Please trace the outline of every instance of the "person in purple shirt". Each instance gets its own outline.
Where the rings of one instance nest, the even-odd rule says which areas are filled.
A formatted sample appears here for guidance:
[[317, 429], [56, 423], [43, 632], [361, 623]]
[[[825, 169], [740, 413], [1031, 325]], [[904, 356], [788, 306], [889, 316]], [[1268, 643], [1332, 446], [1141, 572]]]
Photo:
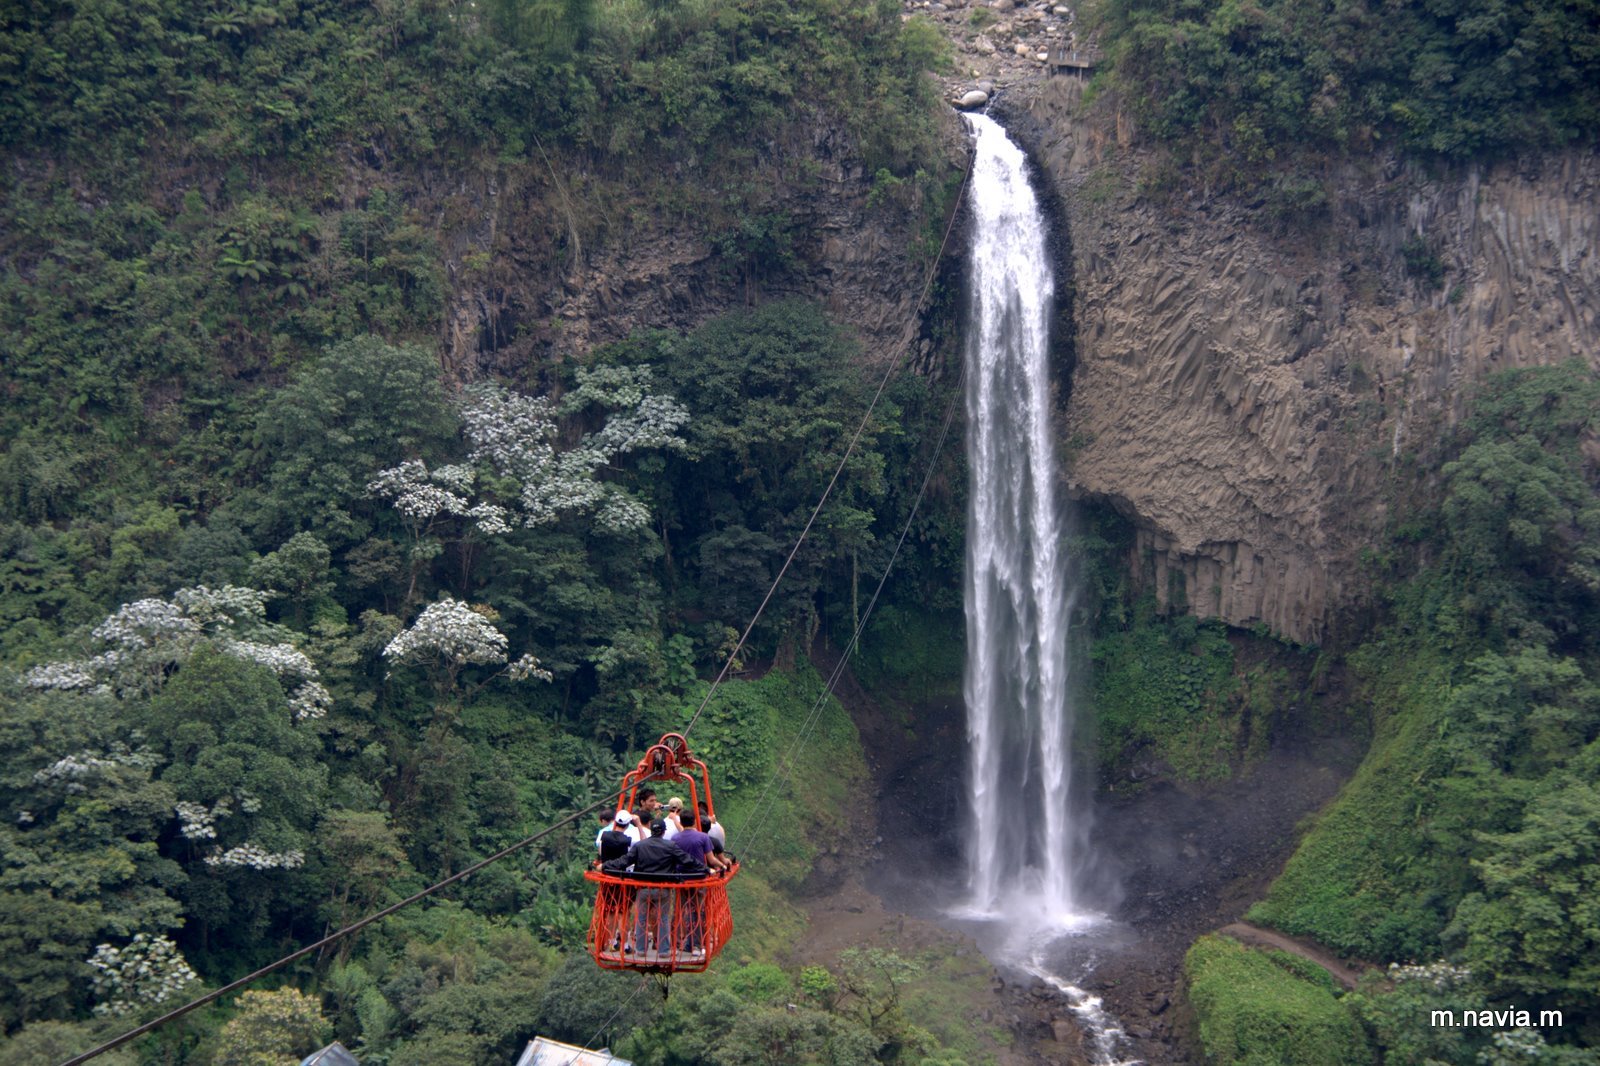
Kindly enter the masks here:
[[[723, 855], [721, 845], [712, 837], [700, 829], [693, 813], [686, 808], [682, 813], [682, 828], [672, 840], [692, 858], [706, 866], [710, 871], [722, 873], [731, 865]], [[696, 892], [691, 910], [686, 915], [687, 927], [684, 931], [683, 943], [693, 957], [703, 953], [706, 916], [703, 898]]]
[[722, 871], [732, 864], [724, 857], [722, 846], [711, 836], [700, 829], [697, 821], [688, 810], [682, 812], [682, 823], [683, 827], [672, 840], [694, 859], [714, 871]]

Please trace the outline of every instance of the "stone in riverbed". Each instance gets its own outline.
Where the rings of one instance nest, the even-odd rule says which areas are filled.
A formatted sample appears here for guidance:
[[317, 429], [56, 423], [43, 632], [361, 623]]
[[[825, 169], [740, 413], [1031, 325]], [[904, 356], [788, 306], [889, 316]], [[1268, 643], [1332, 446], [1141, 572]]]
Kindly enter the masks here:
[[1032, 50], [1026, 43], [1019, 43], [1014, 46], [1014, 53], [1019, 56], [1026, 57], [1030, 55]]
[[997, 49], [996, 46], [987, 36], [979, 35], [973, 42], [972, 48], [981, 55], [994, 55]]
[[983, 106], [987, 103], [989, 98], [987, 93], [981, 90], [974, 89], [967, 92], [956, 102], [956, 106], [963, 110], [972, 110]]

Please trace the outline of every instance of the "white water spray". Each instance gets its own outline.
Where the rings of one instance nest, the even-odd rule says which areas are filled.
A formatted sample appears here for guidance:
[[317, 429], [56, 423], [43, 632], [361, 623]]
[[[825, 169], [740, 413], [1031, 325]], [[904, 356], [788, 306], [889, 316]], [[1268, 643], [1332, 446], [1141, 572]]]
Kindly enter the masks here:
[[967, 116], [976, 137], [969, 201], [973, 219], [966, 363], [970, 505], [967, 550], [965, 697], [973, 762], [969, 797], [974, 820], [968, 855], [971, 912], [997, 918], [1020, 911], [1055, 925], [1072, 925], [1076, 917], [1073, 872], [1079, 849], [1070, 816], [1071, 756], [1066, 628], [1069, 608], [1061, 515], [1056, 495], [1048, 352], [1054, 285], [1042, 212], [1026, 174], [1024, 155], [998, 124], [983, 116]]

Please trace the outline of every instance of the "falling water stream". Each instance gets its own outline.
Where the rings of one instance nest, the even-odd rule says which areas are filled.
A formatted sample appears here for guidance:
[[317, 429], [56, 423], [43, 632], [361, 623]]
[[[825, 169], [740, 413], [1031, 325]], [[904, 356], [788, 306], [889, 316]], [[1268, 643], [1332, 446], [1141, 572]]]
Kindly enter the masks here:
[[972, 764], [969, 778], [968, 901], [959, 914], [999, 925], [1003, 932], [1000, 960], [1053, 984], [1067, 996], [1099, 1063], [1114, 1063], [1123, 1037], [1114, 1020], [1058, 966], [1051, 944], [1083, 935], [1106, 920], [1084, 908], [1076, 878], [1085, 854], [1085, 822], [1072, 808], [1072, 709], [1067, 627], [1072, 604], [1062, 508], [1057, 498], [1048, 349], [1055, 288], [1044, 217], [1027, 174], [1025, 155], [987, 116], [967, 115], [976, 142], [968, 195], [972, 220], [966, 371], [970, 500], [967, 547], [965, 696]]

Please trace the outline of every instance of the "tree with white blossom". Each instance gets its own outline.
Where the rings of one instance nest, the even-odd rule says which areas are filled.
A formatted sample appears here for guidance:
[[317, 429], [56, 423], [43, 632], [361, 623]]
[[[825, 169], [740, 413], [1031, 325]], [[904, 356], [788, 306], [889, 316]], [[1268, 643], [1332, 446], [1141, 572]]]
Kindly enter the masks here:
[[122, 605], [89, 633], [97, 650], [86, 658], [39, 665], [28, 671], [23, 680], [33, 688], [105, 692], [124, 698], [151, 695], [202, 646], [210, 644], [226, 655], [266, 667], [289, 689], [287, 705], [296, 722], [323, 717], [333, 701], [310, 658], [294, 644], [291, 631], [266, 621], [265, 606], [271, 594], [236, 586], [197, 586], [177, 590], [169, 601], [149, 598]]
[[[188, 868], [190, 879], [211, 876], [227, 884], [203, 897], [218, 909], [201, 921], [237, 921], [236, 914], [273, 906], [277, 891], [261, 883], [301, 867], [326, 787], [327, 769], [316, 760], [322, 739], [297, 724], [326, 714], [332, 700], [309, 656], [292, 642], [294, 634], [265, 620], [266, 595], [248, 588], [182, 588], [168, 600], [147, 599], [118, 609], [90, 633], [97, 644], [86, 658], [34, 668], [23, 679], [44, 700], [72, 702], [75, 714], [105, 722], [92, 733], [96, 746], [73, 746], [31, 772], [32, 793], [17, 822], [39, 837], [69, 832], [79, 805], [107, 804], [145, 781], [137, 812], [156, 819], [162, 809], [177, 825], [174, 844], [152, 842], [160, 830], [125, 817], [142, 865], [175, 860]], [[144, 928], [165, 911], [148, 911], [116, 932]]]
[[[369, 494], [391, 501], [413, 539], [413, 564], [432, 558], [440, 548], [432, 534], [448, 519], [460, 520], [469, 530], [492, 536], [507, 533], [515, 526], [546, 526], [568, 512], [592, 514], [598, 531], [620, 533], [647, 527], [650, 515], [642, 501], [617, 484], [601, 480], [599, 474], [619, 456], [646, 449], [682, 450], [687, 444], [679, 431], [689, 422], [688, 410], [670, 396], [653, 393], [649, 367], [601, 367], [576, 370], [577, 386], [557, 403], [546, 396], [525, 396], [485, 382], [465, 389], [459, 409], [469, 448], [465, 463], [430, 467], [418, 458], [381, 471], [366, 486]], [[573, 419], [597, 408], [607, 413], [603, 427], [582, 436], [571, 448], [558, 449], [557, 442]], [[502, 504], [484, 496], [480, 471], [513, 488], [515, 495]]]
[[[495, 613], [492, 608], [464, 603], [448, 596], [424, 609], [409, 627], [392, 639], [382, 652], [392, 665], [421, 664], [430, 670], [441, 697], [454, 689], [460, 673], [468, 665], [493, 665], [507, 663], [509, 639], [494, 626]], [[526, 654], [496, 673], [517, 681], [533, 678], [550, 681], [551, 674], [540, 667], [536, 657]]]
[[[683, 450], [687, 444], [680, 432], [689, 422], [689, 412], [671, 396], [655, 394], [649, 367], [595, 367], [576, 371], [577, 385], [555, 405], [546, 397], [525, 397], [488, 384], [468, 388], [461, 408], [465, 431], [471, 446], [469, 461], [492, 468], [500, 476], [520, 484], [519, 515], [525, 526], [547, 525], [568, 512], [593, 514], [598, 531], [616, 533], [640, 529], [649, 523], [649, 511], [639, 499], [616, 484], [599, 480], [597, 475], [619, 456], [646, 449]], [[597, 407], [608, 413], [602, 429], [584, 435], [573, 448], [558, 451], [555, 445], [564, 418], [571, 418]]]
[[491, 536], [510, 532], [510, 513], [505, 507], [488, 500], [472, 500], [477, 479], [477, 469], [465, 464], [444, 465], [430, 469], [424, 461], [415, 458], [379, 472], [367, 486], [368, 494], [391, 501], [413, 542], [409, 550], [410, 578], [405, 601], [410, 602], [415, 592], [418, 579], [425, 566], [442, 551], [442, 545], [435, 532], [447, 518], [461, 519], [468, 530]]
[[148, 1005], [160, 1004], [176, 997], [199, 979], [171, 938], [138, 932], [126, 946], [119, 948], [107, 943], [100, 943], [85, 963], [94, 971], [93, 986], [96, 999], [95, 1013], [122, 1016]]

